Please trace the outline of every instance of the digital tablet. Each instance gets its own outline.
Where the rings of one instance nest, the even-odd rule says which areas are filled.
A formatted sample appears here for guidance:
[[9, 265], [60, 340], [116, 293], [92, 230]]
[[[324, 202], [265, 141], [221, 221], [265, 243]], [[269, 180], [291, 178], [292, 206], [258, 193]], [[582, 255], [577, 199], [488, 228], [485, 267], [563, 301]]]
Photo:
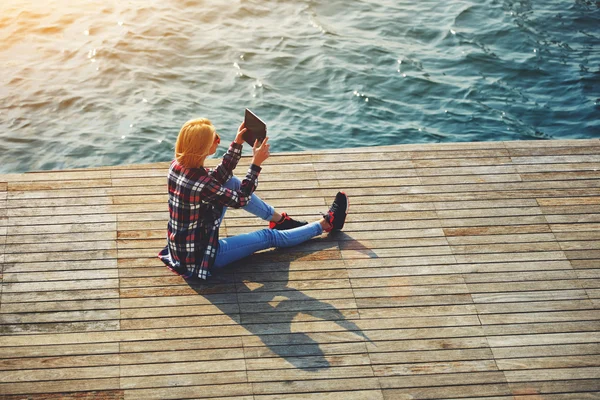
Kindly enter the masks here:
[[250, 146], [254, 146], [255, 140], [261, 142], [265, 139], [267, 131], [266, 124], [257, 116], [253, 112], [248, 109], [245, 109], [245, 115], [244, 124], [246, 129], [247, 129], [243, 136], [244, 139]]

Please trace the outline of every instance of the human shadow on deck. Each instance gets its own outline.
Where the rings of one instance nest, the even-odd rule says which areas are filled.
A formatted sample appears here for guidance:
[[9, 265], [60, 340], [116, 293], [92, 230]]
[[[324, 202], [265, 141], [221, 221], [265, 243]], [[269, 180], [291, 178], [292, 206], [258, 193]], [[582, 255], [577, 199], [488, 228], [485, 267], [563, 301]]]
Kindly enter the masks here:
[[[370, 341], [366, 334], [351, 320], [347, 319], [347, 313], [353, 318], [359, 318], [358, 312], [346, 269], [340, 256], [338, 241], [316, 239], [306, 244], [290, 249], [276, 249], [253, 255], [230, 266], [204, 283], [190, 280], [188, 284], [199, 294], [208, 299], [224, 313], [258, 338], [266, 347], [252, 343], [252, 338], [244, 342], [245, 358], [262, 360], [279, 356], [298, 369], [314, 371], [329, 368], [331, 356], [326, 356], [320, 346], [319, 337], [328, 343], [353, 342], [352, 335]], [[234, 287], [239, 313], [228, 303], [223, 302], [224, 293], [208, 294], [221, 285], [225, 287]], [[373, 252], [339, 231], [333, 238], [343, 239], [345, 245], [352, 241], [352, 248], [372, 257], [377, 257]], [[319, 327], [315, 332], [303, 331], [302, 322], [320, 320], [325, 324], [334, 324], [344, 330], [337, 329], [332, 325]], [[324, 300], [319, 300], [301, 290], [318, 291], [317, 295], [345, 303], [342, 311]], [[290, 268], [292, 263], [308, 261], [306, 267], [293, 272], [294, 278], [290, 284]], [[301, 318], [307, 314], [311, 319]]]

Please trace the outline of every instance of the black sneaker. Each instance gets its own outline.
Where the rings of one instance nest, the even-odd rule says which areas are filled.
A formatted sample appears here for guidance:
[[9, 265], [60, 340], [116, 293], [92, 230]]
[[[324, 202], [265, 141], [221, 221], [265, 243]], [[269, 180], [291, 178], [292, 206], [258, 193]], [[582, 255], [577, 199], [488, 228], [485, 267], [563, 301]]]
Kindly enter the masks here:
[[340, 230], [343, 228], [349, 207], [349, 203], [347, 195], [343, 192], [338, 192], [334, 201], [327, 214], [322, 215], [325, 219], [332, 227], [332, 228], [326, 231], [329, 232], [332, 230]]
[[282, 220], [278, 222], [270, 222], [269, 227], [271, 229], [282, 230], [286, 230], [295, 228], [309, 224], [307, 223], [309, 222], [296, 220], [292, 218], [286, 213], [282, 213]]

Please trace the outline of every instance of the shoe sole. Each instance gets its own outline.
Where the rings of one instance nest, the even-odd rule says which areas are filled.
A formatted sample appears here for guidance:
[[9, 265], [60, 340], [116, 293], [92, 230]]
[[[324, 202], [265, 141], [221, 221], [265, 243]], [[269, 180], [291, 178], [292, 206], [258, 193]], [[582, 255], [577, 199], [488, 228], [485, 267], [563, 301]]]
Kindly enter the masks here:
[[342, 227], [338, 229], [332, 229], [335, 230], [341, 230], [345, 224], [346, 220], [350, 207], [350, 203], [349, 198], [345, 192], [339, 192], [342, 193], [346, 198], [346, 210], [344, 220], [344, 225], [342, 225]]

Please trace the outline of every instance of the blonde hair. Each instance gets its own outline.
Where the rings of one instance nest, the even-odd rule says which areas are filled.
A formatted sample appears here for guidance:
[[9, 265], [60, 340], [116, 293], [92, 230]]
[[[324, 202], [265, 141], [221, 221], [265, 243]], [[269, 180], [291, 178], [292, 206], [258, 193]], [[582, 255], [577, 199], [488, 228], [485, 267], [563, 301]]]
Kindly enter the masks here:
[[205, 159], [209, 153], [210, 149], [214, 142], [216, 137], [216, 131], [210, 120], [203, 118], [188, 120], [182, 127], [178, 136], [175, 147], [175, 158], [179, 164], [186, 168], [199, 168], [203, 166]]

